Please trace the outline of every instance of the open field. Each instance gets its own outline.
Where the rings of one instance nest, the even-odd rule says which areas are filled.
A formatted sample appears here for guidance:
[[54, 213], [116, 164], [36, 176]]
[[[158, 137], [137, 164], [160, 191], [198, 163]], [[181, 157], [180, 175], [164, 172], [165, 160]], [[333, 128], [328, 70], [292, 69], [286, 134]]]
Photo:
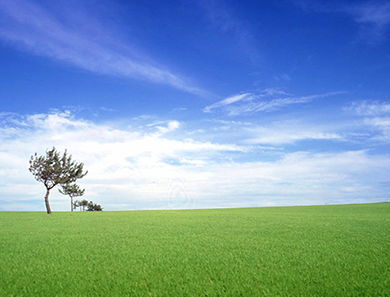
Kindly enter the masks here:
[[0, 296], [221, 296], [390, 296], [390, 202], [376, 204], [236, 209], [81, 213], [62, 213], [0, 212]]

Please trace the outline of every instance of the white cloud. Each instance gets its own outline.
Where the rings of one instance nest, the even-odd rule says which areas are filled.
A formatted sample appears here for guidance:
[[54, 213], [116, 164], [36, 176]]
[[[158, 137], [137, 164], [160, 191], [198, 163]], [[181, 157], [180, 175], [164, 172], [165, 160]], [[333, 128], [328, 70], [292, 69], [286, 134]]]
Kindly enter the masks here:
[[390, 142], [390, 117], [373, 117], [371, 118], [365, 118], [364, 120], [364, 124], [368, 126], [377, 133], [371, 133], [371, 140], [383, 142], [388, 143]]
[[[153, 126], [158, 130], [157, 134], [160, 135], [166, 134], [167, 133], [172, 132], [180, 127], [180, 123], [177, 121], [167, 121], [169, 122], [165, 122], [157, 123], [149, 125], [150, 127], [154, 127]], [[166, 124], [166, 126], [161, 126], [161, 124]]]
[[[363, 202], [387, 200], [389, 178], [387, 173], [390, 159], [387, 155], [374, 156], [365, 151], [347, 151], [336, 153], [289, 152], [281, 150], [276, 153], [249, 145], [223, 141], [205, 141], [198, 138], [190, 138], [179, 122], [172, 120], [152, 127], [114, 128], [106, 124], [100, 124], [78, 118], [67, 112], [52, 112], [54, 113], [22, 116], [6, 115], [2, 117], [0, 140], [2, 144], [0, 151], [0, 210], [44, 210], [43, 198], [44, 186], [36, 182], [28, 170], [28, 160], [34, 152], [42, 154], [53, 146], [62, 151], [67, 148], [76, 161], [84, 163], [89, 174], [78, 183], [86, 189], [85, 198], [101, 204], [107, 209], [182, 208], [309, 204]], [[51, 196], [52, 210], [68, 210], [69, 200], [54, 190]], [[329, 139], [338, 137], [317, 132], [319, 134], [306, 136], [315, 139]], [[171, 132], [178, 133], [174, 138]], [[209, 129], [205, 134], [213, 133]]]
[[361, 116], [377, 116], [386, 115], [390, 114], [390, 104], [376, 101], [362, 101], [358, 102], [354, 102], [349, 106], [346, 109], [346, 111], [351, 111]]
[[[119, 41], [113, 38], [114, 34], [106, 29], [101, 25], [99, 26], [93, 16], [89, 14], [88, 10], [78, 6], [73, 11], [77, 11], [78, 19], [72, 10], [62, 9], [62, 15], [59, 16], [41, 6], [36, 2], [27, 0], [16, 0], [12, 1], [0, 1], [0, 20], [0, 38], [18, 46], [22, 45], [24, 49], [34, 54], [43, 56], [70, 64], [95, 73], [147, 81], [155, 83], [166, 84], [184, 91], [204, 96], [207, 92], [190, 84], [181, 77], [169, 70], [164, 66], [159, 65], [133, 46]], [[71, 5], [68, 3], [56, 3], [60, 5]]]
[[366, 127], [365, 128], [369, 134], [365, 139], [369, 141], [378, 141], [386, 143], [390, 143], [390, 106], [387, 102], [373, 101], [357, 101], [359, 102], [354, 102], [349, 106], [345, 108], [346, 111], [351, 112], [363, 118], [361, 121], [361, 125]]

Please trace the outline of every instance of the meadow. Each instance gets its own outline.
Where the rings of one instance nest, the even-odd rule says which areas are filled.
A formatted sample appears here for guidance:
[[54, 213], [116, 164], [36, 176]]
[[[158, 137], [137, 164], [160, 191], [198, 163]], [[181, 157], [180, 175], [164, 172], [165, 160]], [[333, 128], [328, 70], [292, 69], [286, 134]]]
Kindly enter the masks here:
[[0, 212], [0, 296], [390, 296], [390, 203], [373, 204], [231, 209], [103, 212], [55, 212], [51, 215], [41, 212]]

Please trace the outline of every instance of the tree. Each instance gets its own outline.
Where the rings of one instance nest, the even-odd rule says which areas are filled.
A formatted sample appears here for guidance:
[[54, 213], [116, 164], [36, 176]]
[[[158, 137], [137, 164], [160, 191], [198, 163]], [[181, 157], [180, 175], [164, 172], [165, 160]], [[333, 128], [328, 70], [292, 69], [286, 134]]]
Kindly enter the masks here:
[[81, 210], [81, 202], [77, 200], [76, 200], [73, 205], [73, 208], [76, 209], [78, 207], [80, 207], [80, 212]]
[[30, 164], [29, 170], [34, 176], [37, 181], [41, 182], [45, 185], [46, 189], [45, 202], [47, 214], [51, 214], [51, 210], [49, 202], [49, 198], [50, 190], [59, 184], [69, 184], [85, 176], [89, 171], [83, 172], [83, 163], [78, 164], [72, 161], [72, 156], [67, 154], [67, 149], [64, 153], [62, 157], [61, 157], [59, 152], [54, 148], [46, 152], [46, 156], [38, 156], [36, 152], [31, 158], [29, 162]]
[[94, 211], [94, 204], [91, 200], [88, 204], [88, 208], [87, 211]]
[[95, 203], [95, 205], [91, 200], [88, 204], [88, 208], [87, 211], [101, 211], [104, 209], [101, 206], [101, 205]]
[[70, 196], [71, 200], [71, 209], [72, 213], [75, 206], [73, 202], [73, 198], [76, 197], [83, 196], [85, 191], [85, 189], [80, 189], [80, 188], [77, 184], [73, 183], [74, 184], [65, 184], [61, 185], [62, 189], [63, 190], [59, 189], [59, 191], [61, 194]]
[[88, 201], [84, 199], [84, 201], [83, 199], [80, 203], [80, 208], [82, 206], [83, 207], [83, 211], [85, 211], [85, 207], [88, 206]]

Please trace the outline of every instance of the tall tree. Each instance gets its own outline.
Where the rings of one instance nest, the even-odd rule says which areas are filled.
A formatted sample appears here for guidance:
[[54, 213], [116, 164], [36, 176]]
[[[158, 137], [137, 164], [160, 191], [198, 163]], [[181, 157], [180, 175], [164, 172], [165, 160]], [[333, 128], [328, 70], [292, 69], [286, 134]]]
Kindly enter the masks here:
[[73, 213], [74, 205], [73, 201], [74, 197], [84, 196], [85, 189], [80, 189], [80, 187], [75, 183], [71, 183], [73, 184], [65, 184], [61, 185], [62, 189], [63, 190], [59, 189], [59, 192], [64, 195], [68, 195], [71, 199], [71, 210]]
[[49, 202], [49, 198], [50, 190], [59, 184], [69, 184], [85, 176], [89, 171], [83, 172], [84, 163], [76, 163], [72, 160], [72, 156], [67, 154], [67, 149], [61, 157], [59, 152], [54, 148], [46, 152], [46, 156], [38, 156], [36, 152], [31, 158], [29, 162], [30, 164], [29, 170], [34, 176], [37, 181], [41, 182], [45, 185], [46, 189], [45, 202], [47, 214], [51, 214], [51, 210]]

